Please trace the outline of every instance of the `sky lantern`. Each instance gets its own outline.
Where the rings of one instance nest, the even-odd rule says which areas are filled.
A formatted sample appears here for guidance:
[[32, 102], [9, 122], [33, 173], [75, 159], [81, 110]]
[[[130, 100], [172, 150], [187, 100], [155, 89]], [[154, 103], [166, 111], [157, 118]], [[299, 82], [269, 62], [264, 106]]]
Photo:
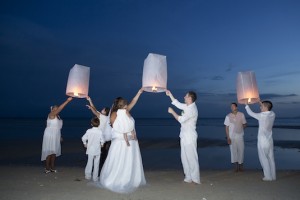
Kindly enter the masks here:
[[166, 56], [157, 54], [149, 53], [147, 57], [144, 62], [143, 73], [142, 83], [144, 90], [144, 91], [151, 92], [162, 92], [166, 91], [167, 85], [167, 65]]
[[68, 96], [80, 98], [84, 98], [88, 96], [89, 84], [90, 68], [88, 67], [76, 64], [70, 70], [68, 79], [66, 93]]
[[245, 72], [238, 72], [237, 79], [237, 95], [238, 103], [243, 104], [251, 104], [259, 102], [260, 98], [259, 99], [259, 94], [257, 85], [256, 80], [255, 73], [251, 71], [247, 71]]

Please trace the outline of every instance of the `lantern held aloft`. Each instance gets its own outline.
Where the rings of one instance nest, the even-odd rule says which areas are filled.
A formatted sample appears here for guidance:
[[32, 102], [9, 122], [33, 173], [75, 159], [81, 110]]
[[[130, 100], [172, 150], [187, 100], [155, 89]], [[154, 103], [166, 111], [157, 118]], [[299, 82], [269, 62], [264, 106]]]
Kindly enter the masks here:
[[238, 103], [243, 104], [251, 104], [259, 102], [260, 98], [259, 99], [259, 94], [257, 85], [256, 80], [255, 73], [251, 71], [246, 71], [248, 72], [238, 72], [237, 79], [237, 86], [236, 84], [237, 90], [237, 95]]
[[144, 62], [143, 72], [142, 85], [144, 89], [144, 91], [151, 92], [162, 92], [166, 91], [167, 85], [167, 65], [166, 56], [157, 54], [149, 53], [147, 57]]
[[80, 98], [84, 98], [88, 96], [89, 84], [90, 68], [88, 67], [76, 64], [70, 69], [67, 85], [66, 94], [69, 96]]

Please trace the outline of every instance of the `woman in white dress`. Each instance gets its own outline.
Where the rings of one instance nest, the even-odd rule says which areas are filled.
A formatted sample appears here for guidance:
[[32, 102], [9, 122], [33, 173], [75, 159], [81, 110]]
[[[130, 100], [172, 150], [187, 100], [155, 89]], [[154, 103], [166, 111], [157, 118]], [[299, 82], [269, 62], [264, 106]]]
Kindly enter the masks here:
[[102, 187], [118, 193], [127, 193], [132, 192], [139, 187], [146, 184], [140, 150], [134, 127], [134, 120], [129, 112], [134, 106], [138, 100], [140, 96], [143, 91], [141, 88], [133, 99], [129, 105], [126, 100], [120, 97], [115, 100], [110, 117], [112, 127], [113, 137], [109, 151], [108, 155], [105, 162], [100, 175], [100, 187]]
[[56, 157], [61, 155], [61, 130], [63, 123], [58, 114], [62, 111], [65, 106], [72, 100], [72, 97], [69, 97], [64, 103], [59, 106], [51, 106], [51, 110], [49, 114], [48, 115], [47, 122], [47, 126], [44, 132], [43, 141], [42, 146], [41, 161], [45, 161], [45, 173], [56, 172], [57, 172], [55, 168], [55, 161]]

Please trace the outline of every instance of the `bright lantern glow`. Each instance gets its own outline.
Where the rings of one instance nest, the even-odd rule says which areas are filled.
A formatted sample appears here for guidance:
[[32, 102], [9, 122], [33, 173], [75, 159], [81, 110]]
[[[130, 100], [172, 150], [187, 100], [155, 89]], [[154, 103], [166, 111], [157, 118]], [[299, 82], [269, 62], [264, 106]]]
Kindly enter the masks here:
[[90, 68], [88, 67], [76, 64], [70, 69], [67, 85], [66, 94], [69, 96], [80, 98], [84, 98], [88, 96], [89, 84]]
[[143, 73], [142, 82], [142, 86], [144, 89], [144, 91], [151, 92], [162, 92], [166, 91], [167, 85], [167, 65], [166, 56], [157, 54], [150, 53], [147, 57], [144, 62]]
[[154, 86], [153, 85], [152, 90], [153, 92], [157, 92], [157, 88]]

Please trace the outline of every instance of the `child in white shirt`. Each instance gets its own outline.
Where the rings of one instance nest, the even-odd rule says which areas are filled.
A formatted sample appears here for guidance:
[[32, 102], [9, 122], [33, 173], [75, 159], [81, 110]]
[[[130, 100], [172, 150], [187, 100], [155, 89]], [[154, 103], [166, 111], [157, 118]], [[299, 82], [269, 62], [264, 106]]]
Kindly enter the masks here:
[[[93, 117], [91, 121], [92, 128], [88, 129], [84, 135], [82, 137], [82, 141], [85, 147], [87, 148], [86, 153], [88, 155], [88, 159], [87, 164], [85, 170], [85, 178], [89, 180], [93, 178], [93, 182], [94, 181], [98, 181], [99, 164], [101, 151], [101, 147], [103, 146], [104, 141], [102, 131], [97, 127], [101, 124], [100, 123], [99, 119], [97, 117]], [[93, 172], [93, 177], [92, 176], [92, 170]]]

